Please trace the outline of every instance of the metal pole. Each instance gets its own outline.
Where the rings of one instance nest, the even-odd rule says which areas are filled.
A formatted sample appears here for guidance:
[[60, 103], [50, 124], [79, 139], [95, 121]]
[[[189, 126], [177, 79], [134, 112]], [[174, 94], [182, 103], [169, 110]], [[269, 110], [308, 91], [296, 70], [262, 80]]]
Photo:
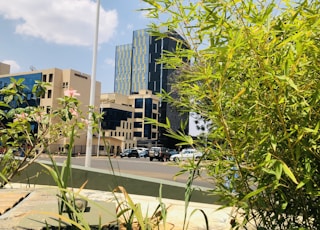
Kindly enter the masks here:
[[95, 81], [96, 75], [96, 64], [97, 54], [98, 40], [99, 24], [100, 4], [100, 0], [97, 0], [96, 20], [96, 24], [94, 42], [93, 54], [92, 69], [91, 83], [90, 94], [90, 102], [89, 106], [90, 106], [89, 110], [88, 119], [89, 123], [88, 124], [87, 137], [86, 152], [85, 163], [85, 167], [90, 167], [91, 165], [92, 145], [92, 114], [94, 110], [95, 102], [95, 89], [96, 79]]
[[[99, 157], [100, 151], [100, 140], [101, 136], [100, 138], [101, 132], [101, 117], [99, 120], [98, 136], [98, 142], [97, 146], [98, 144], [97, 151], [97, 157]], [[102, 109], [100, 106], [100, 116], [102, 113]]]

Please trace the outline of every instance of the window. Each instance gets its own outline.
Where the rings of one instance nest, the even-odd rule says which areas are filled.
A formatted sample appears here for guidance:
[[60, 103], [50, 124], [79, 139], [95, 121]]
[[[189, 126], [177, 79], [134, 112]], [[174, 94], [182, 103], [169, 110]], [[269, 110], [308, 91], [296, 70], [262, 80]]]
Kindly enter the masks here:
[[49, 82], [52, 82], [53, 80], [53, 74], [51, 72], [49, 75]]
[[63, 82], [62, 88], [68, 88], [68, 82]]
[[50, 114], [51, 112], [51, 107], [49, 106], [47, 106], [46, 109], [47, 114]]
[[144, 127], [144, 137], [147, 137], [149, 140], [151, 137], [151, 124], [146, 124]]
[[48, 98], [51, 98], [52, 96], [52, 90], [48, 90]]
[[142, 137], [142, 133], [140, 132], [134, 132], [134, 137]]
[[157, 108], [157, 104], [153, 104], [153, 109], [156, 110]]
[[46, 82], [46, 79], [47, 75], [43, 75], [42, 77], [42, 81], [45, 82]]
[[143, 108], [143, 99], [142, 98], [139, 98], [135, 99], [135, 108]]
[[134, 113], [134, 118], [142, 118], [143, 116], [142, 112], [138, 112]]
[[142, 128], [142, 122], [134, 122], [134, 128]]
[[144, 110], [145, 117], [152, 118], [152, 105], [153, 107], [152, 99], [150, 98], [146, 98], [145, 101], [145, 112]]

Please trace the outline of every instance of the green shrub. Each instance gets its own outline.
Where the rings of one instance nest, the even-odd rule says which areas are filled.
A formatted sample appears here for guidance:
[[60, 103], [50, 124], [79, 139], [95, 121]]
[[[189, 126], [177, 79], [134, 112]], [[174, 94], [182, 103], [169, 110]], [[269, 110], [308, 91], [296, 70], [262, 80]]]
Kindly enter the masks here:
[[[211, 192], [220, 195], [226, 205], [237, 207], [242, 218], [235, 218], [232, 224], [236, 228], [253, 224], [260, 229], [319, 229], [320, 201], [319, 197], [320, 173], [320, 137], [319, 133], [320, 119], [320, 72], [319, 68], [320, 28], [320, 1], [223, 1], [204, 0], [199, 1], [158, 0], [143, 0], [150, 5], [146, 11], [156, 22], [151, 26], [152, 34], [161, 37], [170, 37], [174, 29], [184, 38], [173, 52], [165, 53], [160, 61], [168, 68], [177, 69], [176, 74], [172, 76], [173, 86], [171, 92], [163, 92], [162, 97], [183, 112], [193, 113], [208, 125], [208, 133], [194, 140], [183, 134], [173, 132], [170, 128], [170, 122], [161, 126], [168, 129], [168, 135], [177, 138], [186, 144], [202, 149], [207, 158], [211, 159], [206, 168], [214, 181], [216, 189]], [[170, 28], [166, 33], [159, 31], [164, 27]]]

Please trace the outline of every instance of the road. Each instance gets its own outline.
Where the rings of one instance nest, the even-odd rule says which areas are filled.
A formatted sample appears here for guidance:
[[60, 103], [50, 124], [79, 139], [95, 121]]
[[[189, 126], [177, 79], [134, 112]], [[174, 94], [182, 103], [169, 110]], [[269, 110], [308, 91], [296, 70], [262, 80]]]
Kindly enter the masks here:
[[[141, 176], [160, 179], [185, 183], [187, 182], [188, 175], [184, 174], [183, 175], [175, 176], [181, 169], [178, 165], [173, 162], [169, 162], [149, 161], [149, 158], [115, 158], [111, 157], [110, 159], [104, 156], [100, 157], [93, 156], [91, 159], [91, 168], [104, 169], [109, 171], [113, 168], [115, 172]], [[205, 171], [201, 171], [201, 176], [194, 181], [194, 185], [201, 186], [209, 188], [213, 188], [213, 186], [206, 175]], [[85, 159], [84, 155], [79, 157], [72, 157], [72, 164], [76, 165], [85, 166]], [[61, 163], [65, 161], [65, 157], [58, 156], [54, 158], [56, 161]]]

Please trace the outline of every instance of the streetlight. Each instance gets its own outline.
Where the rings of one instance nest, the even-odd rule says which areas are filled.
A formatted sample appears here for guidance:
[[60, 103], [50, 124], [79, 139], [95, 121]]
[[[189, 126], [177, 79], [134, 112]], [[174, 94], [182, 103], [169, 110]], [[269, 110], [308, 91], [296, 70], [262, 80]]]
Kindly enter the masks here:
[[94, 40], [93, 58], [92, 65], [91, 87], [90, 90], [90, 99], [88, 119], [89, 123], [88, 126], [87, 135], [86, 152], [85, 163], [85, 167], [90, 167], [91, 165], [92, 145], [92, 114], [94, 109], [95, 103], [95, 89], [96, 79], [95, 81], [96, 75], [96, 64], [97, 54], [98, 40], [99, 24], [100, 4], [100, 0], [97, 0], [96, 19], [96, 24]]

